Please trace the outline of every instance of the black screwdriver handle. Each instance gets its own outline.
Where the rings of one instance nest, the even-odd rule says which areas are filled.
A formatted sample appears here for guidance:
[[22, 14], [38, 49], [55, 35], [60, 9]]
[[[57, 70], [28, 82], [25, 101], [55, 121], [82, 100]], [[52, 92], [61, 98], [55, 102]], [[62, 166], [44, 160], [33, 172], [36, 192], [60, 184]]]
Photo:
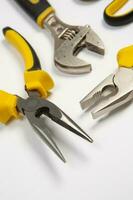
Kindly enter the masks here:
[[37, 24], [43, 28], [43, 23], [48, 16], [52, 13], [54, 12], [54, 10], [50, 4], [49, 5], [48, 1], [44, 0], [15, 0], [23, 9], [34, 21], [36, 21]]

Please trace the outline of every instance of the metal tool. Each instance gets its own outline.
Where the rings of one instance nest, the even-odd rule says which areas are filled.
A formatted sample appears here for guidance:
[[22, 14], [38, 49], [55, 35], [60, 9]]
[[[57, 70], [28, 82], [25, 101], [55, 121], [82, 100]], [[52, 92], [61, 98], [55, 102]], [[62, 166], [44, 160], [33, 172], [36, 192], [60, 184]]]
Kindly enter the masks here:
[[48, 96], [49, 90], [53, 88], [54, 84], [52, 79], [49, 74], [45, 71], [41, 70], [41, 66], [38, 58], [35, 52], [29, 43], [17, 32], [8, 27], [3, 30], [6, 39], [18, 49], [23, 56], [24, 60], [25, 60], [26, 70], [24, 74], [25, 82], [25, 87], [27, 92], [29, 96], [26, 100], [18, 96], [9, 94], [3, 91], [0, 91], [0, 122], [5, 124], [13, 118], [19, 118], [20, 114], [25, 116], [41, 138], [45, 141], [48, 146], [56, 153], [59, 158], [65, 162], [65, 159], [61, 152], [54, 141], [50, 135], [50, 131], [47, 127], [46, 118], [48, 118], [59, 125], [67, 129], [86, 140], [90, 142], [94, 142], [76, 123], [59, 108], [56, 105], [45, 99]]
[[68, 25], [63, 22], [55, 15], [55, 11], [54, 10], [49, 3], [45, 0], [36, 1], [24, 0], [15, 0], [26, 12], [28, 14], [32, 17], [41, 28], [47, 28], [52, 34], [54, 38], [55, 44], [55, 48], [54, 61], [57, 68], [61, 71], [70, 74], [78, 74], [87, 73], [91, 71], [91, 64], [89, 64], [75, 56], [84, 48], [102, 55], [104, 54], [104, 47], [103, 43], [96, 33], [88, 25], [83, 27], [81, 26], [74, 26]]
[[115, 15], [117, 11], [121, 9], [129, 0], [114, 0], [105, 8], [104, 13], [104, 18], [106, 22], [110, 25], [115, 26], [119, 26], [127, 24], [133, 22], [133, 9], [132, 9], [125, 13], [120, 15]]
[[99, 117], [102, 115], [112, 111], [117, 108], [133, 100], [133, 45], [130, 46], [122, 49], [118, 52], [118, 57], [117, 55], [119, 65], [119, 69], [114, 73], [110, 75], [93, 90], [80, 102], [82, 109], [90, 109], [94, 107], [95, 107], [92, 111], [92, 115], [94, 119]]

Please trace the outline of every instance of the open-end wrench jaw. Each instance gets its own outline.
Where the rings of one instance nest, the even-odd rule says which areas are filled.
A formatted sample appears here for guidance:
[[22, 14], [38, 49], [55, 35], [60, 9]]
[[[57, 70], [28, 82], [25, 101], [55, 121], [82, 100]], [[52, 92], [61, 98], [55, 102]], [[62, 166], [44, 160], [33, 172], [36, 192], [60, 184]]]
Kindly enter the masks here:
[[90, 28], [90, 29], [86, 36], [85, 44], [88, 50], [92, 51], [98, 54], [103, 55], [105, 54], [105, 49], [104, 45], [102, 41], [96, 33]]
[[104, 47], [103, 43], [96, 33], [92, 30], [90, 26], [87, 25], [82, 27], [83, 26], [73, 26], [66, 24], [59, 19], [57, 18], [55, 14], [51, 14], [46, 20], [45, 19], [44, 26], [49, 29], [53, 36], [55, 41], [55, 50], [54, 59], [56, 67], [61, 71], [67, 73], [72, 74], [76, 74], [89, 73], [91, 70], [91, 64], [88, 63], [76, 57], [76, 56], [83, 48], [87, 48], [88, 50], [93, 51], [99, 54], [104, 54]]
[[91, 71], [91, 64], [89, 64], [86, 62], [76, 57], [76, 56], [82, 49], [86, 47], [85, 42], [87, 32], [88, 34], [89, 28], [88, 26], [84, 26], [86, 27], [82, 27], [78, 33], [69, 39], [68, 39], [64, 41], [63, 42], [58, 49], [55, 50], [55, 61], [57, 68], [59, 68], [61, 71], [72, 74], [78, 74], [87, 73]]

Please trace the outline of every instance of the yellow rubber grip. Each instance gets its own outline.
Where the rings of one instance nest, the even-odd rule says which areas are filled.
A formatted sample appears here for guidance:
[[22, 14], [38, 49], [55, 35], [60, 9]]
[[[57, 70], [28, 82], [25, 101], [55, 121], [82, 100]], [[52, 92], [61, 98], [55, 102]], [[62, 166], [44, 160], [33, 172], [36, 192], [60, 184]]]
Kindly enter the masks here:
[[0, 91], [0, 122], [4, 124], [8, 123], [11, 119], [15, 118], [17, 119], [19, 118], [19, 114], [16, 107], [17, 105], [17, 97], [13, 95], [7, 93], [3, 91]]
[[[113, 17], [114, 14], [124, 6], [129, 0], [114, 0], [110, 5], [109, 3], [109, 7], [108, 5], [106, 9], [106, 14], [109, 16]], [[129, 11], [121, 15], [114, 16], [115, 17], [122, 16], [126, 15], [132, 11], [130, 9]]]
[[24, 74], [25, 82], [26, 86], [26, 90], [30, 91], [34, 91], [37, 90], [43, 98], [44, 96], [46, 99], [49, 94], [49, 92], [54, 86], [54, 82], [50, 75], [45, 71], [41, 70], [36, 70], [38, 71], [33, 71], [27, 72], [27, 70]]
[[33, 90], [37, 90], [40, 94], [41, 96], [46, 97], [48, 96], [49, 92], [54, 86], [54, 82], [51, 76], [45, 71], [41, 70], [41, 67], [40, 62], [36, 53], [32, 47], [23, 36], [22, 36], [17, 32], [9, 27], [6, 27], [3, 31], [6, 39], [14, 46], [15, 46], [17, 50], [21, 53], [23, 57], [25, 62], [26, 70], [24, 74], [26, 91], [27, 90], [31, 91]]
[[133, 45], [126, 47], [120, 50], [118, 53], [117, 57], [118, 63], [120, 67], [133, 68]]
[[35, 62], [34, 58], [35, 60], [33, 52], [31, 47], [28, 43], [20, 34], [9, 27], [5, 27], [3, 33], [4, 31], [4, 35], [7, 40], [18, 50], [23, 57], [25, 64], [25, 65], [26, 70], [29, 70], [33, 68], [35, 64], [36, 60]]
[[55, 12], [55, 10], [51, 7], [48, 8], [39, 15], [36, 20], [37, 24], [42, 28], [44, 28], [44, 22], [47, 17], [51, 14]]

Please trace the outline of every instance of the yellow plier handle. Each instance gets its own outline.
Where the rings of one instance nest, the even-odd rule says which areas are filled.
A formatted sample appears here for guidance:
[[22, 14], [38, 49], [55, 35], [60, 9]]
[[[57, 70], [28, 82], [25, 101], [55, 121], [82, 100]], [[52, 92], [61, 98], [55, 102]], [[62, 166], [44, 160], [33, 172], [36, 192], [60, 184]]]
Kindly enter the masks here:
[[131, 45], [129, 46], [124, 48], [119, 51], [117, 55], [117, 58], [119, 66], [120, 67], [133, 68], [133, 45]]
[[45, 71], [41, 70], [41, 66], [38, 58], [34, 50], [28, 42], [17, 32], [9, 27], [7, 27], [3, 29], [3, 32], [6, 39], [20, 52], [24, 59], [25, 63], [26, 70], [24, 74], [26, 90], [30, 91], [35, 90], [39, 91], [40, 95], [46, 97], [47, 97], [48, 93], [48, 91], [52, 89], [54, 87], [54, 83], [53, 80], [49, 74]]
[[17, 118], [15, 119], [19, 118], [19, 112], [17, 110], [17, 96], [13, 95], [10, 94], [3, 91], [0, 91], [0, 123], [5, 124], [11, 120], [13, 118]]
[[[37, 91], [41, 94], [39, 95], [42, 96], [46, 98], [48, 95], [49, 90], [50, 90], [54, 87], [54, 83], [53, 80], [49, 74], [45, 71], [41, 70], [41, 68], [39, 60], [35, 52], [29, 43], [17, 32], [9, 27], [3, 28], [3, 32], [5, 37], [11, 44], [17, 48], [17, 49], [22, 55], [24, 59], [25, 63], [25, 67], [26, 69], [24, 73], [25, 83], [25, 87], [27, 91]], [[17, 109], [17, 97], [18, 96], [9, 94], [3, 91], [0, 91], [0, 122], [6, 124], [10, 119], [19, 117], [19, 113]]]
[[119, 15], [115, 15], [115, 13], [123, 7], [129, 0], [114, 0], [105, 8], [104, 13], [104, 18], [106, 22], [110, 25], [114, 26], [118, 26], [127, 24], [133, 22], [133, 9], [130, 10], [123, 14]]

